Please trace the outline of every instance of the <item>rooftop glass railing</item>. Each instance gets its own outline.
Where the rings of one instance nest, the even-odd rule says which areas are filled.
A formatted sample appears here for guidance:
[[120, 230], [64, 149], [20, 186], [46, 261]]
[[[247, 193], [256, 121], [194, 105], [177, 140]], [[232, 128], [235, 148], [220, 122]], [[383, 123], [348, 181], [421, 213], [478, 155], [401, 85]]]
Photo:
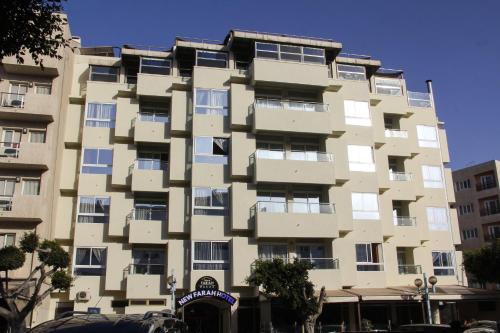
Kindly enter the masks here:
[[432, 102], [431, 95], [428, 93], [416, 92], [407, 91], [408, 101], [409, 106], [414, 107], [432, 107]]

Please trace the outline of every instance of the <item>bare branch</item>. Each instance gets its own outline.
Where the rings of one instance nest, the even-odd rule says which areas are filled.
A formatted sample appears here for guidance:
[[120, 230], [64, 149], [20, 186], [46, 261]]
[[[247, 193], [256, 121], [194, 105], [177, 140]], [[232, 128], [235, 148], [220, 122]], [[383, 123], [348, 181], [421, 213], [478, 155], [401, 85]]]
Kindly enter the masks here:
[[43, 299], [45, 299], [49, 294], [55, 290], [55, 288], [53, 287], [51, 287], [45, 291], [38, 297], [35, 305], [36, 305], [43, 301]]
[[326, 299], [326, 292], [325, 287], [324, 285], [321, 289], [318, 302], [317, 309], [317, 317], [319, 317], [322, 313], [323, 309], [323, 305]]
[[38, 266], [31, 272], [29, 277], [18, 287], [16, 288], [12, 294], [12, 297], [16, 297], [22, 293], [29, 285], [29, 282], [31, 282], [36, 273], [45, 265], [43, 263]]
[[23, 319], [31, 312], [36, 305], [37, 304], [38, 296], [40, 292], [43, 283], [46, 277], [45, 267], [43, 265], [40, 269], [40, 276], [37, 281], [35, 287], [34, 291], [30, 299], [26, 305], [23, 308], [20, 313], [20, 317]]

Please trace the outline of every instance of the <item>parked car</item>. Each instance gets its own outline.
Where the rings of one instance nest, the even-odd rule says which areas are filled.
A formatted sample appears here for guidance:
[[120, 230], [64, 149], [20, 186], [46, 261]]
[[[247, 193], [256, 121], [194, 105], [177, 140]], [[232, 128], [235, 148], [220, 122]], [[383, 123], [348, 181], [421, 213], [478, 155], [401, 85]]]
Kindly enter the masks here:
[[104, 314], [74, 313], [74, 312], [63, 314], [60, 318], [43, 323], [33, 328], [29, 333], [81, 333], [85, 332], [100, 333], [120, 333], [124, 332], [131, 333], [188, 333], [188, 326], [180, 320], [172, 316], [170, 312], [157, 311], [152, 311], [145, 314], [138, 314], [120, 315], [116, 314], [108, 315]]
[[476, 321], [469, 324], [465, 327], [467, 329], [463, 332], [465, 333], [498, 333], [500, 330], [500, 324], [499, 322], [483, 320], [478, 320], [480, 321]]
[[450, 325], [436, 324], [410, 324], [406, 325], [403, 325], [398, 328], [398, 331], [405, 332], [415, 332], [436, 333], [444, 333], [453, 332], [453, 331]]

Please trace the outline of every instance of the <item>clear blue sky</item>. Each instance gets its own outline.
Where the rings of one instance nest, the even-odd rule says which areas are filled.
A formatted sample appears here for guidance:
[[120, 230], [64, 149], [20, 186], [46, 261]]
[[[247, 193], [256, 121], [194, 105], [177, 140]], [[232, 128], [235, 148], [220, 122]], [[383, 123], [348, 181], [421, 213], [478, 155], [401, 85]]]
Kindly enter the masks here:
[[438, 117], [446, 123], [453, 168], [457, 168], [491, 159], [500, 159], [500, 0], [271, 0], [141, 0], [68, 0], [66, 7], [73, 35], [81, 36], [85, 46], [135, 44], [163, 46], [171, 46], [175, 36], [199, 37], [222, 40], [231, 28], [235, 28], [330, 38], [343, 42], [345, 52], [368, 54], [383, 61], [383, 67], [404, 69], [408, 88], [414, 91], [425, 91], [425, 79], [432, 79], [434, 83]]

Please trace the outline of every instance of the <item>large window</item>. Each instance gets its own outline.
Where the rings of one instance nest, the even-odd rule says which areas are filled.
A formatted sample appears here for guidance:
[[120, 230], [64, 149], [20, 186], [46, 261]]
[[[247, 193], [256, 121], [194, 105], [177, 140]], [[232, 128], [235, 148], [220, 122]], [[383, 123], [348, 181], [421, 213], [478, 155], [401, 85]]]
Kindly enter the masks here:
[[167, 204], [161, 200], [157, 200], [137, 199], [134, 204], [134, 209], [133, 220], [152, 220], [167, 221]]
[[118, 67], [105, 66], [91, 65], [90, 68], [90, 81], [113, 82], [118, 82], [119, 80], [119, 76], [120, 68]]
[[385, 78], [375, 77], [375, 83], [376, 93], [379, 94], [384, 94], [397, 96], [401, 96], [402, 94], [402, 84], [400, 80], [399, 79]]
[[131, 273], [135, 274], [156, 275], [160, 275], [164, 274], [164, 268], [165, 264], [164, 255], [164, 250], [150, 249], [133, 249], [132, 252], [133, 263], [132, 268], [133, 268]]
[[87, 174], [105, 174], [109, 175], [112, 174], [113, 153], [112, 149], [96, 148], [84, 148], [83, 159], [82, 164], [82, 168], [81, 172]]
[[167, 104], [155, 103], [141, 103], [140, 107], [140, 111], [137, 118], [141, 121], [152, 122], [158, 122], [167, 123], [170, 121], [169, 116], [169, 108]]
[[349, 80], [366, 80], [366, 72], [365, 67], [361, 66], [339, 64], [338, 63], [337, 68], [338, 77], [342, 79]]
[[90, 127], [115, 128], [116, 108], [116, 104], [108, 103], [103, 104], [95, 103], [88, 103], [85, 124], [85, 126]]
[[1, 234], [0, 235], [0, 248], [3, 248], [9, 246], [14, 246], [15, 244], [15, 234], [13, 233], [3, 233]]
[[364, 243], [360, 244], [355, 244], [356, 259], [357, 267], [357, 271], [383, 271], [382, 245], [378, 243]]
[[260, 259], [269, 260], [269, 259], [280, 258], [286, 260], [288, 257], [288, 248], [287, 244], [260, 244], [258, 248], [258, 254]]
[[419, 147], [432, 148], [437, 148], [440, 146], [439, 145], [436, 128], [432, 126], [418, 125], [417, 126], [417, 132]]
[[379, 214], [378, 201], [378, 195], [375, 193], [352, 193], [352, 203], [353, 219], [372, 220], [377, 220], [380, 218]]
[[0, 211], [11, 211], [12, 209], [12, 198], [14, 194], [15, 188], [15, 179], [8, 179], [2, 178], [4, 179], [0, 179]]
[[195, 241], [193, 247], [194, 245], [193, 258], [193, 270], [228, 270], [230, 265], [229, 260], [229, 243], [225, 241]]
[[428, 224], [430, 230], [445, 231], [449, 230], [449, 225], [447, 209], [443, 207], [426, 207], [426, 209]]
[[77, 247], [75, 252], [74, 269], [74, 276], [100, 276], [105, 275], [106, 259], [106, 248], [98, 247]]
[[454, 269], [453, 259], [453, 255], [451, 251], [433, 251], [432, 256], [434, 271], [434, 275], [441, 276], [447, 276], [454, 275], [455, 270]]
[[370, 116], [370, 112], [368, 102], [357, 101], [349, 100], [344, 100], [345, 120], [346, 124], [350, 125], [365, 126], [371, 126], [372, 124]]
[[210, 67], [223, 68], [227, 68], [227, 60], [228, 56], [227, 53], [222, 52], [218, 52], [208, 51], [197, 50], [196, 57], [196, 65], [199, 66]]
[[444, 184], [443, 183], [442, 175], [442, 171], [441, 167], [437, 166], [433, 166], [423, 165], [422, 167], [422, 171], [424, 186], [426, 188], [443, 188]]
[[135, 166], [137, 169], [148, 170], [168, 170], [168, 153], [164, 152], [140, 151], [137, 154], [137, 158]]
[[298, 244], [297, 247], [297, 253], [299, 260], [303, 261], [307, 261], [312, 264], [314, 269], [335, 269], [335, 263], [332, 258], [326, 258], [326, 250], [323, 245], [307, 244]]
[[77, 218], [78, 223], [108, 223], [109, 221], [110, 197], [80, 196], [78, 209]]
[[374, 156], [372, 147], [368, 146], [354, 145], [348, 145], [348, 149], [349, 169], [350, 171], [371, 172], [375, 172], [375, 167]]
[[197, 88], [195, 92], [195, 107], [194, 111], [196, 114], [217, 115], [228, 116], [228, 90], [205, 89]]
[[38, 196], [40, 193], [40, 179], [23, 179], [22, 184], [22, 191], [23, 195]]
[[141, 57], [140, 70], [141, 73], [153, 74], [166, 75], [171, 75], [171, 61], [168, 59], [155, 58], [151, 58]]
[[229, 140], [230, 139], [224, 138], [208, 137], [204, 136], [195, 137], [195, 151], [194, 162], [197, 163], [222, 164], [228, 164]]
[[325, 53], [324, 49], [298, 46], [256, 42], [255, 45], [256, 52], [255, 56], [258, 58], [272, 59], [285, 61], [302, 62], [310, 63], [325, 64]]
[[202, 215], [223, 216], [227, 215], [229, 204], [228, 188], [193, 187], [193, 215]]

